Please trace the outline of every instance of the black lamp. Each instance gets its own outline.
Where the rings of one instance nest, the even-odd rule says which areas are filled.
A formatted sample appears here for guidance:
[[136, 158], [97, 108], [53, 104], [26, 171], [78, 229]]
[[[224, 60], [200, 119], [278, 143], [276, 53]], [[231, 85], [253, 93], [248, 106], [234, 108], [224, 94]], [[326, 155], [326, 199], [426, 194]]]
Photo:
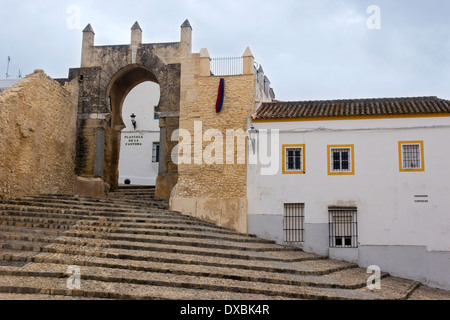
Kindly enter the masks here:
[[136, 123], [137, 125], [136, 120], [136, 115], [133, 113], [131, 116], [131, 121], [134, 128], [135, 131], [136, 129]]
[[253, 152], [255, 155], [256, 149], [256, 138], [259, 132], [259, 130], [254, 128], [253, 124], [251, 127], [252, 128], [248, 130], [249, 138], [251, 140]]

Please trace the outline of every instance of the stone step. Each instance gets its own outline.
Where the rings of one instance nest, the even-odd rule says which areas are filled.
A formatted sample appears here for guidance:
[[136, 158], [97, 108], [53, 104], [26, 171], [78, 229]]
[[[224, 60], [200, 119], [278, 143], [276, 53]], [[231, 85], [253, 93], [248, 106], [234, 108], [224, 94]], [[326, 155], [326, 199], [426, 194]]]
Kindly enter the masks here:
[[[42, 269], [40, 264], [70, 265], [74, 265], [82, 267], [100, 267], [127, 272], [127, 270], [165, 274], [182, 275], [211, 278], [224, 279], [229, 279], [241, 281], [259, 282], [276, 284], [289, 285], [352, 289], [361, 288], [366, 285], [367, 277], [366, 269], [349, 269], [345, 272], [337, 272], [329, 274], [329, 278], [321, 276], [309, 275], [286, 274], [278, 272], [270, 272], [250, 270], [242, 270], [237, 268], [217, 267], [198, 265], [191, 265], [171, 263], [153, 262], [144, 262], [128, 260], [110, 259], [92, 257], [88, 259], [82, 256], [75, 256], [57, 254], [43, 253], [34, 259], [35, 265], [27, 268], [27, 270], [33, 269], [40, 270]], [[381, 278], [385, 278], [389, 274], [383, 274]], [[347, 273], [351, 273], [351, 277], [346, 276]], [[315, 263], [320, 264], [321, 260]]]
[[133, 205], [142, 207], [143, 208], [155, 208], [165, 210], [169, 209], [169, 204], [167, 201], [163, 200], [152, 200], [147, 198], [139, 197], [134, 197], [128, 196], [126, 197], [112, 196], [107, 198], [110, 200]]
[[[40, 241], [15, 240], [9, 239], [0, 239], [0, 250], [2, 251], [6, 250], [11, 251], [28, 252], [32, 252], [37, 253], [45, 252], [45, 247], [53, 244], [44, 240], [46, 239], [39, 239]], [[3, 259], [6, 260], [8, 259]]]
[[85, 215], [90, 215], [88, 216], [96, 215], [104, 217], [132, 217], [155, 216], [169, 216], [184, 217], [185, 219], [196, 220], [198, 219], [183, 215], [178, 212], [153, 208], [146, 208], [134, 206], [133, 208], [120, 209], [112, 209], [105, 208], [99, 205], [95, 211], [90, 207], [85, 207], [81, 206], [77, 207], [72, 207], [65, 205], [61, 205], [57, 206], [49, 204], [45, 205], [40, 203], [24, 205], [8, 203], [0, 204], [0, 210], [5, 211], [5, 210], [35, 212], [68, 214], [66, 213]]
[[175, 247], [181, 250], [187, 251], [193, 248], [194, 252], [203, 250], [202, 254], [205, 254], [204, 249], [209, 250], [214, 249], [217, 254], [226, 253], [233, 250], [240, 251], [263, 252], [278, 251], [285, 250], [292, 251], [291, 248], [275, 245], [263, 243], [244, 243], [225, 241], [218, 241], [211, 239], [200, 239], [200, 241], [190, 239], [164, 236], [118, 237], [111, 236], [107, 234], [95, 234], [72, 230], [57, 237], [33, 233], [33, 232], [22, 233], [6, 232], [0, 234], [0, 241], [7, 241], [7, 240], [37, 243], [50, 243], [77, 244], [87, 246], [114, 248], [132, 250], [156, 250], [169, 251]]
[[[97, 266], [113, 268], [169, 273], [186, 272], [193, 269], [200, 270], [204, 273], [208, 271], [210, 276], [215, 273], [211, 270], [225, 270], [227, 276], [220, 276], [236, 278], [236, 274], [243, 275], [253, 272], [260, 277], [264, 274], [271, 274], [280, 279], [281, 275], [285, 278], [295, 276], [319, 276], [356, 268], [356, 266], [337, 262], [322, 263], [322, 258], [318, 259], [311, 255], [303, 257], [304, 266], [293, 269], [288, 263], [264, 261], [231, 261], [225, 258], [210, 259], [209, 257], [180, 254], [163, 253], [158, 256], [133, 252], [129, 254], [124, 254], [117, 250], [104, 252], [97, 251], [92, 248], [84, 249], [57, 248], [48, 246], [43, 253], [6, 250], [2, 250], [3, 254], [0, 257], [2, 261], [12, 261], [26, 263], [41, 263], [64, 264], [83, 266]], [[176, 266], [171, 272], [166, 268]]]
[[[95, 212], [102, 212], [125, 213], [130, 212], [129, 208], [112, 207], [107, 207], [99, 205], [92, 205], [88, 203], [84, 204], [74, 203], [70, 204], [35, 200], [9, 200], [7, 204], [14, 204], [20, 206], [47, 207], [46, 208], [70, 209], [79, 210], [87, 210]], [[154, 207], [157, 208], [165, 208], [165, 204], [153, 203], [148, 210]], [[143, 210], [137, 210], [135, 207], [134, 211], [141, 211]]]
[[[158, 299], [205, 300], [218, 299], [222, 300], [315, 299], [407, 299], [421, 286], [412, 281], [391, 277], [384, 272], [382, 276], [382, 290], [369, 291], [366, 285], [369, 275], [357, 265], [330, 259], [248, 235], [244, 235], [167, 209], [168, 201], [132, 199], [150, 196], [146, 189], [137, 190], [130, 188], [118, 190], [108, 197], [96, 198], [49, 195], [14, 200], [0, 204], [0, 297], [39, 297], [43, 299], [92, 299]], [[70, 264], [78, 266], [82, 269], [82, 290], [67, 290], [67, 268]]]
[[[38, 196], [46, 199], [53, 200], [53, 199], [58, 200], [86, 201], [94, 203], [107, 203], [119, 205], [126, 205], [135, 207], [140, 204], [140, 202], [124, 196], [119, 197], [119, 196], [115, 197], [109, 196], [100, 197], [96, 198], [89, 197], [73, 196], [63, 196], [47, 195], [42, 196]], [[143, 201], [142, 202], [143, 205], [147, 205], [153, 203], [167, 204], [170, 202], [166, 199], [157, 199], [153, 198], [149, 200]], [[28, 197], [25, 199], [35, 199], [39, 197]]]
[[209, 252], [186, 250], [163, 250], [163, 248], [158, 248], [146, 251], [94, 247], [75, 245], [54, 244], [44, 248], [43, 251], [49, 253], [113, 259], [120, 259], [140, 261], [173, 263], [212, 266], [225, 266], [229, 268], [236, 268], [246, 270], [252, 270], [304, 275], [321, 275], [347, 269], [355, 268], [357, 265], [335, 261], [324, 266], [318, 266], [314, 264], [307, 264], [307, 259], [304, 265], [294, 265], [288, 261], [284, 261], [269, 254], [252, 255], [247, 252], [241, 253], [234, 253], [226, 255], [219, 255]]
[[[271, 244], [275, 244], [274, 241], [256, 238], [238, 234], [219, 234], [212, 231], [204, 230], [206, 231], [189, 232], [174, 230], [161, 231], [157, 230], [138, 230], [130, 228], [121, 228], [119, 229], [105, 228], [101, 231], [100, 228], [94, 229], [84, 228], [81, 226], [77, 226], [74, 230], [66, 233], [65, 235], [69, 236], [76, 237], [79, 232], [77, 231], [83, 231], [83, 237], [90, 238], [94, 238], [110, 240], [128, 241], [143, 242], [147, 242], [147, 239], [153, 237], [164, 237], [190, 239], [199, 239], [225, 241], [231, 241], [235, 243], [248, 243]], [[109, 233], [106, 235], [98, 232]]]
[[411, 292], [409, 299], [410, 300], [432, 300], [436, 301], [441, 300], [450, 300], [450, 291], [432, 288], [424, 286], [418, 286], [415, 291]]
[[47, 229], [52, 230], [57, 230], [60, 232], [67, 231], [71, 229], [75, 225], [71, 224], [63, 224], [65, 225], [60, 224], [48, 223], [50, 224], [36, 222], [32, 222], [16, 221], [12, 220], [4, 221], [0, 218], [0, 226], [7, 227], [33, 228]]
[[[4, 226], [0, 225], [0, 232], [27, 233], [48, 235], [55, 236], [59, 236], [63, 235], [70, 236], [76, 236], [78, 231], [82, 231], [86, 234], [85, 237], [90, 238], [133, 241], [134, 238], [137, 242], [141, 236], [166, 236], [178, 238], [197, 239], [231, 240], [240, 243], [259, 243], [274, 244], [275, 242], [269, 240], [261, 239], [243, 234], [227, 234], [217, 233], [212, 230], [205, 228], [198, 228], [195, 230], [177, 230], [173, 229], [163, 230], [156, 229], [154, 230], [130, 228], [104, 227], [93, 227], [82, 225], [75, 225], [73, 229], [69, 230], [61, 230], [61, 231], [43, 228], [39, 228], [10, 226]], [[104, 234], [108, 232], [108, 236]]]
[[140, 190], [144, 189], [145, 190], [155, 190], [156, 188], [155, 186], [139, 185], [124, 185], [120, 184], [117, 190], [128, 190], [133, 189]]
[[222, 229], [207, 222], [202, 222], [190, 217], [173, 214], [162, 215], [140, 214], [121, 215], [116, 217], [112, 216], [103, 216], [96, 213], [80, 212], [75, 212], [68, 210], [64, 213], [56, 212], [46, 212], [42, 210], [31, 210], [27, 211], [9, 210], [2, 210], [0, 213], [0, 220], [5, 221], [13, 220], [20, 221], [34, 222], [38, 221], [41, 222], [45, 220], [54, 223], [61, 221], [65, 222], [70, 221], [87, 221], [107, 223], [116, 225], [120, 224], [129, 223], [143, 225], [154, 223], [167, 223], [171, 224], [176, 223], [201, 225], [219, 230]]
[[[35, 203], [44, 203], [48, 204], [49, 202], [54, 203], [72, 205], [76, 205], [86, 207], [96, 207], [101, 206], [103, 210], [106, 208], [117, 209], [117, 208], [136, 211], [136, 204], [130, 203], [123, 201], [114, 201], [111, 199], [104, 199], [100, 198], [96, 199], [88, 198], [71, 198], [51, 197], [47, 196], [38, 198], [32, 197], [27, 197], [23, 199]], [[149, 209], [152, 203], [157, 205], [166, 203], [159, 201], [147, 201]], [[22, 200], [16, 200], [19, 201], [24, 201]], [[141, 209], [139, 210], [145, 210]]]
[[[261, 281], [238, 280], [225, 278], [219, 279], [211, 277], [201, 277], [190, 275], [167, 274], [161, 273], [136, 271], [87, 266], [82, 266], [80, 270], [81, 276], [81, 286], [83, 287], [85, 281], [96, 281], [111, 284], [132, 284], [148, 286], [169, 287], [176, 291], [181, 288], [188, 289], [208, 290], [212, 291], [262, 295], [301, 299], [307, 298], [312, 299], [353, 299], [356, 295], [350, 290], [325, 290], [321, 287], [317, 286], [312, 287], [298, 284], [286, 284], [268, 283]], [[0, 270], [0, 277], [18, 277], [55, 278], [60, 279], [68, 276], [67, 271], [68, 265], [54, 264], [31, 264], [21, 270]], [[402, 299], [406, 293], [406, 289], [415, 282], [403, 280], [397, 282], [394, 290], [381, 293], [381, 290], [376, 292], [354, 289], [360, 297], [371, 299]], [[324, 288], [332, 288], [338, 283], [331, 281], [327, 283], [323, 281]]]
[[[30, 300], [35, 301], [43, 301], [56, 300], [54, 301], [63, 300], [76, 300], [74, 301], [83, 300], [111, 300], [109, 299], [91, 298], [85, 297], [81, 297], [65, 296], [61, 295], [59, 296], [55, 295], [35, 294], [29, 293], [31, 294], [16, 294], [7, 292], [9, 293], [0, 293], [0, 301], [13, 300], [26, 301]], [[11, 288], [11, 291], [22, 291], [18, 288]], [[7, 287], [3, 290], [8, 291]], [[22, 290], [25, 291], [27, 290]]]
[[219, 257], [231, 259], [247, 260], [278, 261], [282, 259], [272, 257], [263, 251], [251, 250], [246, 249], [240, 250], [218, 246], [216, 247], [200, 247], [187, 243], [183, 245], [167, 241], [166, 243], [156, 243], [138, 245], [132, 242], [118, 241], [113, 241], [97, 239], [91, 240], [82, 238], [60, 237], [54, 241], [55, 244], [52, 249], [60, 245], [74, 246], [92, 248], [100, 248], [102, 249], [97, 251], [106, 251], [112, 249], [140, 252], [157, 253], [179, 253], [191, 255], [195, 255], [213, 257]]
[[65, 230], [59, 230], [44, 228], [22, 227], [10, 226], [6, 226], [0, 225], [0, 232], [3, 233], [25, 234], [43, 235], [57, 237], [63, 235], [68, 231]]
[[148, 196], [153, 197], [155, 193], [154, 191], [149, 191], [131, 190], [119, 190], [121, 191], [117, 191], [108, 193], [108, 196]]
[[[149, 223], [144, 226], [140, 225], [122, 224], [121, 223], [120, 228], [115, 228], [104, 226], [90, 224], [90, 225], [85, 224], [77, 226], [76, 230], [86, 231], [101, 232], [117, 233], [122, 234], [144, 234], [142, 235], [152, 234], [154, 231], [159, 232], [179, 232], [177, 231], [194, 232], [200, 234], [207, 232], [212, 233], [216, 235], [230, 236], [236, 236], [236, 234], [231, 231], [219, 229], [210, 228], [209, 226], [198, 226], [198, 227], [194, 224], [176, 224], [168, 223], [156, 222], [154, 223]], [[253, 238], [250, 235], [249, 238]]]
[[176, 243], [157, 243], [138, 245], [132, 242], [103, 240], [99, 239], [87, 239], [63, 236], [56, 238], [30, 235], [24, 236], [18, 235], [5, 239], [0, 239], [0, 249], [6, 250], [40, 252], [67, 252], [67, 248], [71, 249], [78, 248], [87, 248], [86, 251], [95, 251], [94, 255], [99, 255], [112, 250], [118, 250], [122, 252], [153, 253], [180, 253], [189, 255], [226, 258], [230, 259], [272, 261], [281, 261], [282, 259], [271, 256], [263, 252], [251, 251], [247, 249], [242, 251], [225, 247], [218, 248], [211, 248], [192, 246], [187, 243], [182, 246]]
[[17, 219], [13, 216], [5, 218], [5, 219], [0, 215], [0, 226], [6, 228], [31, 228], [46, 229], [57, 232], [65, 232], [74, 229], [84, 231], [86, 231], [120, 233], [120, 232], [127, 233], [127, 230], [133, 229], [133, 233], [142, 234], [150, 233], [155, 230], [160, 231], [187, 231], [199, 233], [206, 232], [210, 232], [219, 235], [225, 235], [235, 236], [237, 233], [206, 224], [197, 226], [197, 223], [183, 221], [179, 223], [175, 223], [174, 221], [154, 221], [151, 223], [139, 223], [135, 224], [125, 223], [118, 223], [97, 221], [77, 220], [69, 220], [59, 221], [59, 224], [51, 223], [45, 223], [48, 221], [39, 221], [39, 219], [35, 219], [34, 221], [23, 221], [26, 220], [30, 220], [29, 218]]
[[163, 215], [163, 211], [147, 209], [148, 210], [137, 209], [133, 211], [128, 210], [116, 211], [109, 210], [105, 209], [102, 211], [93, 211], [88, 208], [78, 209], [72, 208], [65, 206], [45, 206], [37, 204], [35, 205], [21, 205], [9, 203], [5, 204], [0, 204], [0, 210], [24, 211], [29, 212], [57, 213], [65, 214], [66, 213], [86, 215], [95, 215], [111, 217], [132, 216], [141, 216], [154, 214], [155, 215]]
[[83, 280], [81, 290], [71, 290], [67, 288], [67, 279], [57, 278], [6, 276], [0, 277], [0, 293], [19, 294], [33, 294], [69, 297], [98, 298], [103, 299], [128, 300], [234, 300], [238, 301], [247, 300], [268, 300], [273, 299], [280, 300], [286, 298], [263, 295], [231, 292], [226, 292], [168, 287], [153, 285], [146, 285], [122, 283], [107, 283], [100, 281]]
[[178, 214], [174, 213], [159, 214], [143, 213], [118, 214], [110, 215], [103, 215], [93, 212], [68, 210], [64, 212], [57, 210], [50, 210], [46, 211], [46, 209], [31, 210], [21, 210], [17, 207], [13, 208], [12, 207], [0, 211], [0, 216], [9, 216], [26, 217], [43, 218], [50, 217], [77, 220], [90, 220], [118, 222], [134, 222], [158, 218], [168, 220], [177, 220], [196, 221], [196, 219]]

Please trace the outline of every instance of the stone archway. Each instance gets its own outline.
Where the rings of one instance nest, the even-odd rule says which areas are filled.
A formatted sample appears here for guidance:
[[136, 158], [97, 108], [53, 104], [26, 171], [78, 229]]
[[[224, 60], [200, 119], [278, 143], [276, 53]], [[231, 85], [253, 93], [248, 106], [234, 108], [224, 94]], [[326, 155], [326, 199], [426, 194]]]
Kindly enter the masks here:
[[142, 31], [136, 22], [132, 28], [130, 45], [94, 46], [94, 31], [89, 24], [83, 31], [82, 68], [70, 69], [69, 80], [78, 85], [78, 109], [75, 193], [80, 195], [99, 196], [118, 187], [118, 169], [120, 149], [120, 134], [124, 127], [121, 110], [126, 95], [137, 85], [146, 81], [153, 81], [160, 85], [161, 98], [157, 109], [160, 115], [161, 145], [161, 159], [156, 188], [156, 197], [169, 198], [170, 192], [177, 182], [178, 176], [178, 168], [171, 160], [171, 151], [176, 143], [171, 141], [172, 132], [179, 127], [181, 69], [182, 60], [191, 52], [191, 28], [188, 22], [182, 25], [181, 42], [161, 44], [142, 44]]
[[146, 81], [150, 81], [159, 84], [158, 80], [152, 72], [141, 66], [137, 65], [127, 67], [120, 71], [118, 75], [111, 81], [107, 94], [111, 111], [111, 115], [109, 120], [105, 129], [105, 135], [104, 166], [103, 170], [104, 174], [104, 181], [113, 189], [117, 189], [118, 178], [119, 172], [118, 172], [120, 149], [120, 145], [121, 133], [125, 126], [122, 116], [122, 108], [126, 97], [130, 91], [138, 85]]

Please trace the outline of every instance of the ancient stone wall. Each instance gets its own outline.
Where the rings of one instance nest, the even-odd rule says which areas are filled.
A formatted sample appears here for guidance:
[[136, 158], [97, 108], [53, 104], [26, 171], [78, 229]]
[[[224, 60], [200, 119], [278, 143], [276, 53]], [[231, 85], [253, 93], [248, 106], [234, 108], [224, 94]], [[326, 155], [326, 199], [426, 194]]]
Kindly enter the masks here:
[[0, 196], [6, 198], [28, 195], [49, 194], [73, 194], [74, 173], [76, 118], [76, 93], [68, 84], [64, 87], [50, 78], [42, 71], [37, 71], [18, 82], [10, 89], [3, 92], [0, 96]]
[[[227, 228], [247, 233], [247, 199], [246, 192], [247, 178], [246, 153], [247, 139], [245, 135], [247, 128], [247, 120], [249, 116], [249, 110], [253, 105], [256, 80], [252, 68], [250, 73], [240, 75], [219, 77], [210, 75], [208, 62], [205, 64], [206, 69], [202, 71], [201, 54], [193, 54], [190, 61], [184, 61], [182, 69], [182, 92], [180, 112], [180, 129], [189, 131], [191, 138], [191, 164], [180, 163], [178, 167], [179, 179], [170, 201], [172, 209], [191, 215]], [[220, 78], [225, 78], [225, 92], [223, 108], [220, 113], [216, 113], [216, 105]], [[203, 156], [196, 153], [195, 140], [201, 136], [203, 141], [200, 148]], [[216, 131], [217, 135], [209, 140], [204, 135], [211, 129]], [[220, 138], [223, 148], [213, 149], [211, 144]], [[224, 163], [206, 163], [209, 155], [216, 160], [222, 158]], [[227, 141], [227, 132], [236, 131], [235, 135], [229, 134]], [[221, 150], [222, 156], [216, 157]], [[240, 144], [242, 149], [238, 152]], [[228, 147], [232, 152], [227, 152]], [[185, 152], [180, 152], [181, 157]], [[239, 131], [241, 136], [237, 138]], [[201, 164], [195, 162], [201, 160]]]

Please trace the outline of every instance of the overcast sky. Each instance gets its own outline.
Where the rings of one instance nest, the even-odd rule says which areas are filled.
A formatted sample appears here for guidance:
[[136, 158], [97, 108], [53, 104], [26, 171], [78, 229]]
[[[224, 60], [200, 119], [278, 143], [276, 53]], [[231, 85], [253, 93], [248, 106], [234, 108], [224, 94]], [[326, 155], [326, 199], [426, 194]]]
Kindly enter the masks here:
[[[212, 57], [241, 56], [249, 45], [257, 62], [261, 64], [272, 84], [278, 100], [305, 100], [421, 96], [436, 96], [450, 100], [450, 1], [445, 0], [258, 0], [108, 0], [0, 0], [0, 79], [5, 79], [8, 55], [11, 59], [9, 75], [16, 79], [20, 70], [23, 76], [31, 73], [36, 69], [42, 69], [53, 78], [68, 77], [68, 69], [80, 66], [82, 29], [90, 22], [96, 33], [95, 45], [128, 44], [130, 40], [130, 28], [136, 20], [141, 24], [144, 43], [179, 41], [181, 24], [188, 18], [193, 28], [193, 52], [199, 52], [201, 48], [207, 48]], [[367, 11], [372, 4], [380, 9], [379, 21], [375, 11]], [[369, 29], [368, 25], [381, 28]]]

